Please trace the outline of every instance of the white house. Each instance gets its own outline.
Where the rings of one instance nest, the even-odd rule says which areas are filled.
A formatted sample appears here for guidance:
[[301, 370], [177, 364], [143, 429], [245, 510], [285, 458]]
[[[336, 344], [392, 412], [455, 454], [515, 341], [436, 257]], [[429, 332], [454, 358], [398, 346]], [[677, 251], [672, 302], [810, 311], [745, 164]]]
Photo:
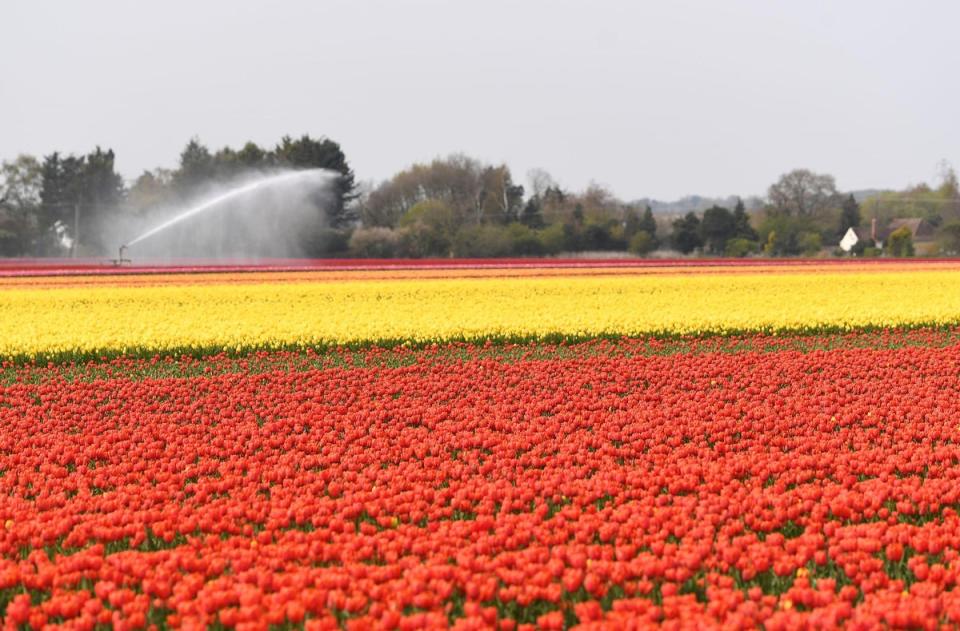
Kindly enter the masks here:
[[869, 230], [859, 227], [856, 228], [852, 227], [848, 229], [839, 243], [839, 247], [845, 252], [850, 252], [859, 242], [865, 242], [867, 246], [878, 247], [882, 247], [882, 241], [878, 241], [877, 236], [877, 227], [876, 218], [872, 218]]
[[850, 252], [853, 248], [860, 240], [855, 231], [854, 228], [850, 227], [839, 242], [839, 248], [845, 252]]

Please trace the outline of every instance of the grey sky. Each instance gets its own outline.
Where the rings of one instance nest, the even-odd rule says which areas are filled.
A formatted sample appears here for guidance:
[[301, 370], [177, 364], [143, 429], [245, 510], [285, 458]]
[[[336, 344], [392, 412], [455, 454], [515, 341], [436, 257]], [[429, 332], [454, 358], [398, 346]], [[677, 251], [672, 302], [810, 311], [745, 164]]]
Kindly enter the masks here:
[[0, 159], [21, 153], [86, 152], [97, 144], [117, 150], [120, 172], [131, 178], [146, 168], [175, 165], [180, 149], [193, 134], [214, 149], [251, 140], [270, 146], [284, 134], [326, 135], [341, 143], [359, 178], [381, 180], [413, 162], [459, 151], [493, 162], [506, 161], [520, 180], [533, 166], [546, 169], [567, 188], [581, 188], [594, 179], [624, 198], [761, 193], [780, 173], [799, 166], [834, 174], [841, 188], [894, 187], [934, 179], [941, 158], [960, 166], [960, 42], [960, 1], [658, 1], [464, 0], [458, 2], [175, 0], [158, 2], [1, 0], [0, 13]]

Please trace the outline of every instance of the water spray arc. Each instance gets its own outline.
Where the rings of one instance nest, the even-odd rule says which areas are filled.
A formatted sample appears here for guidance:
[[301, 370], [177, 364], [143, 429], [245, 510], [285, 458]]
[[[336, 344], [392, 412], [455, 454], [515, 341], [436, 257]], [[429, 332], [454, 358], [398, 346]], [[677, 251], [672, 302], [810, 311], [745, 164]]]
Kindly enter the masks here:
[[151, 228], [120, 246], [118, 258], [114, 260], [114, 265], [121, 265], [132, 262], [124, 256], [130, 247], [189, 219], [202, 213], [206, 212], [234, 199], [250, 194], [258, 190], [297, 183], [308, 183], [313, 182], [319, 187], [324, 185], [336, 177], [337, 173], [323, 169], [308, 169], [266, 176], [243, 185], [238, 186], [212, 198], [204, 201]]

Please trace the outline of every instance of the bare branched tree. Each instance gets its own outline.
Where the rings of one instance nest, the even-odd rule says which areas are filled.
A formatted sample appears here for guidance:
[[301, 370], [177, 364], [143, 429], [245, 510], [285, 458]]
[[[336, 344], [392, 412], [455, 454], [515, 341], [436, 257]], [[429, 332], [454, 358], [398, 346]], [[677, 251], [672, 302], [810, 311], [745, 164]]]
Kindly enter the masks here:
[[527, 178], [530, 188], [530, 194], [535, 197], [542, 198], [548, 189], [558, 187], [557, 183], [551, 175], [545, 170], [539, 168], [535, 168], [527, 171]]
[[840, 200], [833, 176], [826, 174], [818, 174], [806, 169], [797, 169], [781, 176], [777, 182], [770, 186], [768, 193], [769, 201], [776, 210], [787, 215], [804, 216], [819, 216], [825, 211], [837, 206]]

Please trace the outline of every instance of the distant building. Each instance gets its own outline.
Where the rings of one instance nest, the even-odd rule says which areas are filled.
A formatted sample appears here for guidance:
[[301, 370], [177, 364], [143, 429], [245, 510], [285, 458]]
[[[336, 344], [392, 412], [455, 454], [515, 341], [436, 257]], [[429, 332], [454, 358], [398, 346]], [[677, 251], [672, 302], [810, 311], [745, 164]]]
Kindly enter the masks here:
[[859, 243], [864, 243], [866, 247], [882, 247], [883, 240], [877, 233], [877, 223], [876, 218], [873, 218], [869, 228], [861, 226], [849, 228], [840, 241], [838, 246], [845, 252], [850, 252]]
[[935, 229], [927, 220], [920, 218], [901, 218], [891, 220], [887, 227], [886, 236], [902, 227], [906, 227], [910, 230], [912, 239], [915, 244], [929, 242], [933, 241]]
[[914, 245], [932, 244], [935, 230], [932, 225], [923, 218], [894, 218], [884, 227], [878, 229], [877, 220], [873, 218], [869, 227], [863, 227], [849, 228], [840, 241], [838, 246], [845, 252], [849, 252], [859, 243], [863, 242], [868, 247], [882, 248], [890, 234], [896, 230], [904, 227], [909, 228]]

